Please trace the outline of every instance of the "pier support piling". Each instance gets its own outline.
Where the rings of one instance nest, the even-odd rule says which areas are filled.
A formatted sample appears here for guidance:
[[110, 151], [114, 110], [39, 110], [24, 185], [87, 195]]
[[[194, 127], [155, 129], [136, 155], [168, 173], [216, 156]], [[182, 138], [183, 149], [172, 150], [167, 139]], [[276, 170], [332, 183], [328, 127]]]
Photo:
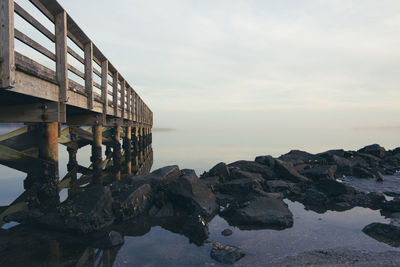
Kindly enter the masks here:
[[102, 172], [102, 165], [101, 167], [102, 161], [102, 126], [100, 125], [94, 125], [92, 129], [93, 138], [92, 149], [92, 153], [91, 160], [93, 167], [93, 181], [92, 183], [96, 185], [102, 185], [103, 181]]

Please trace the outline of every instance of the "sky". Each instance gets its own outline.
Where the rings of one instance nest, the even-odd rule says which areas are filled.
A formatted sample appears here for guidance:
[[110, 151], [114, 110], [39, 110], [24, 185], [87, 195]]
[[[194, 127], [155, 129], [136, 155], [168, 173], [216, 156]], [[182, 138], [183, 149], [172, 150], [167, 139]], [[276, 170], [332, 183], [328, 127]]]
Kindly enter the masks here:
[[[136, 0], [59, 0], [59, 2], [141, 96], [154, 113], [154, 127], [177, 130], [159, 133], [160, 150], [166, 147], [165, 155], [177, 153], [179, 142], [187, 145], [180, 153], [180, 157], [188, 157], [191, 151], [209, 153], [212, 147], [218, 147], [233, 157], [250, 156], [249, 152], [278, 154], [296, 148], [314, 152], [337, 147], [355, 149], [371, 143], [378, 143], [388, 148], [398, 147], [400, 128], [400, 2], [396, 0], [262, 0], [157, 0], [142, 1]], [[232, 153], [232, 147], [244, 149], [245, 153]]]

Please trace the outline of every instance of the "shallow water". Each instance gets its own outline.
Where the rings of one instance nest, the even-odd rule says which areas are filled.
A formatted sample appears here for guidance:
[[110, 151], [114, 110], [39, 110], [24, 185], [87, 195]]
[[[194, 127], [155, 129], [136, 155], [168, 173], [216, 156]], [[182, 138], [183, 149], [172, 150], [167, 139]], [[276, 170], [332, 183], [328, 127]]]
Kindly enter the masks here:
[[[344, 247], [377, 252], [392, 250], [400, 251], [384, 243], [379, 242], [363, 233], [362, 229], [367, 225], [373, 222], [390, 223], [378, 211], [357, 207], [343, 212], [329, 211], [321, 214], [305, 209], [302, 204], [285, 200], [294, 216], [294, 224], [292, 228], [281, 230], [243, 230], [230, 226], [223, 218], [216, 216], [208, 223], [210, 234], [209, 240], [214, 240], [226, 245], [239, 246], [247, 255], [234, 265], [239, 266], [260, 266], [287, 256], [316, 249], [324, 249]], [[222, 265], [210, 258], [211, 243], [198, 246], [190, 242], [188, 237], [167, 230], [160, 226], [146, 226], [144, 230], [135, 230], [125, 229], [125, 243], [122, 247], [109, 250], [103, 250], [86, 245], [82, 245], [80, 239], [66, 242], [64, 236], [53, 237], [58, 243], [58, 259], [54, 261], [54, 255], [48, 252], [49, 245], [39, 246], [37, 242], [52, 245], [53, 234], [43, 233], [43, 241], [39, 230], [35, 234], [26, 231], [18, 225], [12, 223], [2, 226], [3, 230], [10, 228], [13, 234], [22, 236], [22, 240], [32, 240], [23, 245], [18, 243], [4, 251], [0, 251], [0, 255], [19, 255], [17, 262], [27, 266], [51, 265], [56, 262], [66, 266], [76, 266], [83, 262], [87, 265], [93, 263], [102, 263], [104, 267], [109, 263], [118, 266], [215, 266]], [[249, 152], [251, 148], [242, 146], [221, 149], [213, 153], [208, 152], [208, 156], [201, 152], [212, 148], [207, 147], [197, 151], [195, 147], [188, 147], [180, 146], [175, 149], [159, 140], [167, 138], [171, 134], [155, 133], [153, 138], [154, 160], [153, 169], [170, 164], [178, 164], [182, 168], [194, 168], [198, 174], [208, 169], [220, 161], [228, 162], [243, 159], [252, 160], [255, 155], [268, 153]], [[23, 180], [26, 175], [20, 172], [0, 166], [0, 205], [8, 205], [19, 195], [23, 192]], [[378, 183], [373, 179], [364, 179], [347, 178], [343, 181], [363, 191], [395, 192], [400, 194], [400, 188], [398, 184], [400, 173], [393, 176], [387, 176], [384, 183]], [[67, 154], [65, 148], [60, 147], [60, 177], [66, 174]], [[90, 149], [86, 148], [78, 152], [78, 162], [86, 167], [89, 163], [89, 155]], [[221, 235], [222, 231], [227, 228], [232, 229], [233, 235], [226, 237]], [[64, 190], [61, 194], [63, 200], [67, 197]]]

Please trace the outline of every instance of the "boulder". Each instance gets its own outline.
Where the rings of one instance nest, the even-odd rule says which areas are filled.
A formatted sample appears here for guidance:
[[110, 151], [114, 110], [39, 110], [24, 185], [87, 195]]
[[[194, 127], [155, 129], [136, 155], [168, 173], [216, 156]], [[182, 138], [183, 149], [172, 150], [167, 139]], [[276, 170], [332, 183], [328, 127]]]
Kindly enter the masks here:
[[[152, 190], [150, 184], [144, 184], [136, 188], [133, 186], [122, 187], [113, 186], [112, 195], [114, 200], [113, 205], [113, 211], [115, 215], [118, 220], [126, 220], [134, 218], [147, 212], [151, 204], [151, 200]], [[119, 189], [114, 189], [116, 187]]]
[[313, 164], [325, 164], [326, 160], [324, 158], [317, 155], [314, 155], [304, 151], [298, 150], [291, 150], [290, 152], [279, 157], [278, 159], [292, 164], [296, 165], [304, 163]]
[[340, 195], [348, 194], [353, 195], [351, 194], [356, 194], [357, 192], [354, 188], [349, 185], [333, 180], [321, 180], [320, 182], [315, 185], [316, 189], [321, 192], [325, 194], [328, 198], [336, 197]]
[[300, 202], [306, 206], [325, 206], [328, 202], [328, 197], [323, 193], [317, 190], [316, 188], [312, 187], [305, 191], [299, 199]]
[[243, 171], [261, 174], [262, 177], [267, 180], [272, 179], [276, 179], [276, 175], [273, 170], [269, 167], [267, 166], [254, 161], [250, 161], [240, 160], [242, 161], [237, 161], [228, 165], [230, 167], [236, 167]]
[[300, 174], [315, 181], [318, 181], [322, 179], [330, 179], [334, 180], [337, 167], [336, 165], [320, 165], [322, 166], [318, 166], [300, 171]]
[[362, 231], [366, 234], [380, 242], [386, 243], [387, 244], [393, 247], [400, 247], [400, 227], [393, 225], [389, 224], [377, 223], [372, 223], [364, 227]]
[[241, 201], [249, 195], [249, 194], [254, 193], [258, 194], [258, 193], [263, 191], [262, 184], [264, 180], [260, 174], [243, 171], [239, 169], [231, 169], [231, 178], [232, 180], [225, 183], [219, 185], [218, 190], [221, 193], [230, 195], [234, 196], [237, 200]]
[[225, 229], [220, 233], [224, 236], [229, 236], [233, 234], [232, 230], [228, 229]]
[[382, 147], [377, 144], [372, 144], [374, 145], [369, 145], [357, 151], [357, 152], [362, 153], [364, 153], [372, 155], [379, 158], [383, 158], [385, 156], [386, 150]]
[[363, 167], [357, 166], [353, 168], [352, 173], [353, 176], [359, 178], [373, 178], [374, 176], [373, 172]]
[[208, 173], [206, 173], [206, 176], [216, 176], [220, 177], [220, 181], [223, 182], [229, 179], [230, 173], [230, 172], [227, 165], [225, 163], [221, 162], [210, 169]]
[[194, 170], [182, 170], [180, 177], [168, 184], [166, 189], [170, 199], [172, 203], [175, 203], [179, 206], [187, 210], [191, 213], [193, 212], [197, 212], [207, 217], [213, 215], [218, 208], [215, 195], [213, 193], [202, 180], [198, 178]]
[[287, 180], [297, 183], [305, 183], [309, 182], [309, 179], [302, 175], [298, 173], [292, 164], [284, 162], [285, 161], [280, 160], [276, 160], [275, 163], [275, 167], [274, 169], [277, 175], [280, 179]]
[[274, 197], [260, 197], [256, 199], [245, 204], [244, 206], [227, 212], [227, 220], [234, 225], [239, 227], [241, 229], [283, 229], [287, 228], [292, 227], [293, 223], [293, 216], [288, 207], [283, 201], [284, 200]]
[[87, 233], [102, 229], [110, 225], [114, 222], [114, 217], [112, 209], [113, 198], [109, 187], [97, 186], [92, 186], [77, 194], [72, 198], [65, 201], [58, 206], [56, 211], [50, 212], [42, 216], [38, 220], [39, 223], [48, 227], [63, 230], [67, 230], [80, 233]]
[[269, 155], [264, 155], [266, 156], [258, 156], [255, 158], [255, 162], [265, 165], [272, 168], [272, 170], [275, 166], [275, 158], [273, 158], [273, 157]]
[[229, 246], [223, 245], [217, 242], [214, 242], [211, 250], [211, 254], [210, 254], [213, 259], [219, 262], [226, 264], [232, 264], [239, 260], [240, 259], [245, 256], [245, 254], [240, 248], [232, 246]]
[[124, 244], [124, 238], [120, 233], [115, 231], [111, 231], [105, 236], [97, 240], [96, 240], [95, 244], [96, 248], [107, 249], [109, 249], [113, 247], [120, 246]]
[[393, 199], [393, 200], [385, 202], [383, 205], [383, 209], [384, 211], [393, 212], [400, 212], [400, 198], [398, 197], [397, 197]]
[[281, 193], [286, 196], [292, 194], [299, 194], [301, 190], [295, 183], [285, 181], [281, 180], [273, 180], [269, 181], [266, 181], [264, 185], [264, 190], [267, 192], [277, 192]]

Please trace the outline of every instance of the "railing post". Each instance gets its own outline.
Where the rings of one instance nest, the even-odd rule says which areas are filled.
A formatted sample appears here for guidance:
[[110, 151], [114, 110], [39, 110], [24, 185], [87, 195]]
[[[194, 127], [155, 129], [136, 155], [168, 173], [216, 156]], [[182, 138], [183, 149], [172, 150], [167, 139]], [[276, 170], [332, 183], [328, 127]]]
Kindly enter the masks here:
[[118, 116], [118, 81], [119, 77], [118, 72], [115, 72], [113, 75], [113, 102], [114, 112], [114, 116]]
[[94, 43], [90, 42], [85, 45], [84, 57], [85, 65], [85, 89], [87, 94], [88, 102], [88, 109], [93, 109], [93, 44]]
[[108, 60], [106, 60], [102, 62], [101, 71], [101, 82], [102, 92], [103, 110], [103, 122], [105, 125], [107, 117], [108, 101]]
[[67, 12], [63, 11], [55, 16], [55, 40], [56, 62], [56, 71], [57, 81], [59, 85], [59, 122], [64, 123], [66, 122], [66, 104], [67, 100], [68, 78], [68, 74], [67, 51], [67, 18], [66, 13]]
[[127, 92], [126, 92], [127, 94], [126, 99], [127, 97], [126, 101], [127, 101], [126, 105], [127, 115], [127, 119], [130, 120], [131, 118], [131, 101], [130, 103], [131, 99], [131, 88], [127, 86]]
[[0, 5], [0, 25], [1, 29], [0, 34], [0, 89], [6, 89], [14, 87], [15, 83], [15, 67], [14, 44], [14, 0], [1, 0]]
[[126, 84], [124, 79], [121, 83], [121, 117], [122, 121], [124, 120], [125, 110], [125, 92], [126, 88], [125, 84]]

